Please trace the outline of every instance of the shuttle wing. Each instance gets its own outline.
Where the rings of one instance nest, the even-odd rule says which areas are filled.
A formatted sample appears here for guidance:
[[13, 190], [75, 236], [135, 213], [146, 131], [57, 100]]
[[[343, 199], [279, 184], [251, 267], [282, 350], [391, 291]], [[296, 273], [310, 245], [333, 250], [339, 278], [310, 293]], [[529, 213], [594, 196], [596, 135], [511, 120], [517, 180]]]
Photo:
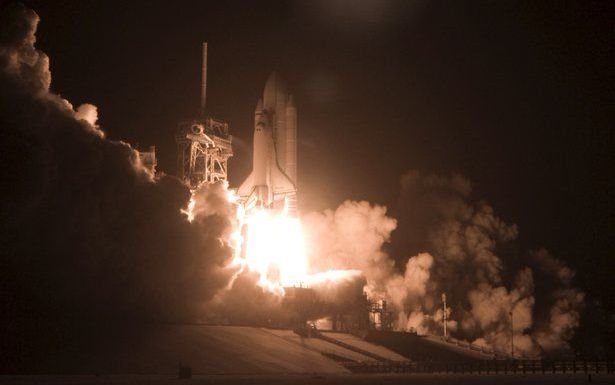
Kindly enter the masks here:
[[253, 170], [250, 174], [244, 181], [239, 188], [238, 187], [237, 194], [241, 197], [246, 197], [250, 195], [251, 195], [254, 190], [255, 186], [254, 185], [254, 172]]

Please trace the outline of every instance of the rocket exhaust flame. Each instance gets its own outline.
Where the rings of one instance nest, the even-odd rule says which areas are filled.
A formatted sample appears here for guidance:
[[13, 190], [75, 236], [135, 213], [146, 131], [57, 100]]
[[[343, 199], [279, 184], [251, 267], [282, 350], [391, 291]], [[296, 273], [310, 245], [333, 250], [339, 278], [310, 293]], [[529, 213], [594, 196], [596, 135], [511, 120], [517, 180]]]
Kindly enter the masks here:
[[303, 234], [299, 219], [288, 217], [284, 211], [277, 215], [273, 211], [264, 209], [257, 211], [248, 218], [245, 225], [247, 226], [244, 257], [245, 264], [251, 270], [258, 272], [260, 276], [259, 284], [274, 292], [279, 290], [285, 286], [304, 285], [307, 272], [307, 261]]
[[[242, 272], [246, 270], [258, 273], [259, 278], [258, 285], [269, 292], [280, 295], [284, 295], [284, 287], [300, 286], [306, 287], [328, 281], [333, 282], [352, 277], [359, 276], [363, 273], [358, 270], [346, 270], [340, 269], [323, 271], [310, 274], [304, 233], [301, 222], [298, 218], [289, 215], [288, 204], [285, 204], [282, 210], [276, 210], [264, 208], [251, 210], [247, 215], [235, 190], [227, 190], [226, 199], [236, 207], [235, 229], [227, 240], [219, 239], [223, 243], [227, 243], [234, 251], [234, 256], [229, 267], [240, 267], [227, 287], [232, 287], [235, 278]], [[197, 214], [198, 208], [196, 192], [198, 189], [193, 192], [187, 207], [180, 211], [186, 215], [188, 221], [192, 222]]]
[[243, 223], [245, 238], [238, 232], [236, 233], [241, 249], [237, 252], [236, 262], [242, 265], [249, 270], [259, 273], [259, 285], [272, 293], [284, 294], [284, 287], [298, 286], [309, 287], [310, 285], [326, 281], [336, 281], [351, 276], [360, 275], [361, 271], [353, 270], [332, 270], [310, 274], [306, 249], [306, 245], [302, 225], [299, 219], [288, 215], [288, 206], [286, 205], [281, 212], [268, 209], [255, 210], [252, 214], [244, 218]]

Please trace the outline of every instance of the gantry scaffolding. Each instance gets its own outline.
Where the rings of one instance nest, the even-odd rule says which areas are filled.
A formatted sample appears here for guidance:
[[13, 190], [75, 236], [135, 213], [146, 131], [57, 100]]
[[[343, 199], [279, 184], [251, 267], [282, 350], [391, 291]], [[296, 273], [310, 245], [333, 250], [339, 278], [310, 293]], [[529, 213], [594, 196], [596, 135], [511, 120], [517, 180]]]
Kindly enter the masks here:
[[207, 45], [205, 41], [202, 46], [201, 87], [201, 93], [199, 113], [199, 118], [191, 121], [180, 122], [176, 133], [177, 153], [177, 176], [185, 182], [193, 190], [203, 182], [210, 183], [215, 183], [219, 181], [226, 181], [228, 177], [227, 161], [233, 155], [232, 146], [232, 137], [229, 133], [229, 126], [227, 122], [210, 117], [206, 109], [207, 71]]
[[387, 309], [387, 304], [386, 300], [376, 301], [370, 302], [369, 309], [369, 316], [372, 329], [381, 330], [392, 330], [393, 328], [394, 315], [393, 312]]
[[226, 181], [228, 176], [227, 161], [233, 155], [232, 146], [232, 137], [229, 133], [228, 123], [210, 117], [191, 121], [179, 123], [176, 136], [177, 150], [177, 176], [193, 189], [203, 182], [212, 183], [220, 181]]

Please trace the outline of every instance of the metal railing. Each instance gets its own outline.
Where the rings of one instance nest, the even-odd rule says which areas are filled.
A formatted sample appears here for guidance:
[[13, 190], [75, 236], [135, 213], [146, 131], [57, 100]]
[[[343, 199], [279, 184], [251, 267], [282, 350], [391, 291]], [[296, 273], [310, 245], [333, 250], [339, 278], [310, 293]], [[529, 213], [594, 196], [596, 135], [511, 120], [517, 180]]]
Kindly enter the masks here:
[[[461, 340], [448, 336], [446, 337], [440, 336], [439, 339], [445, 342], [455, 346], [470, 350], [489, 356], [497, 358], [510, 358], [510, 354], [506, 352], [495, 350], [484, 346], [473, 344], [469, 342]], [[527, 359], [531, 357], [521, 357], [523, 359]]]
[[362, 373], [383, 373], [387, 372], [400, 373], [437, 373], [478, 374], [553, 374], [580, 373], [593, 374], [603, 373], [610, 374], [615, 373], [615, 362], [611, 361], [559, 361], [537, 360], [486, 360], [473, 362], [403, 362], [391, 361], [369, 362], [347, 362], [343, 365], [353, 372]]

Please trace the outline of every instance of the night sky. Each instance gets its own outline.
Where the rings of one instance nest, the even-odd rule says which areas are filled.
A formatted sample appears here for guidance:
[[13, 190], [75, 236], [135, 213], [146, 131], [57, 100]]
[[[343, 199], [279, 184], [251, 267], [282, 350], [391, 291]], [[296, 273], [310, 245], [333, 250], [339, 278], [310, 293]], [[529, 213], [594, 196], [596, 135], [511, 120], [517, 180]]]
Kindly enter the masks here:
[[613, 305], [613, 297], [598, 292], [609, 286], [615, 273], [613, 257], [615, 231], [613, 101], [613, 60], [615, 7], [610, 2], [449, 2], [320, 1], [298, 2], [252, 2], [24, 1], [41, 16], [37, 46], [51, 57], [52, 89], [76, 105], [87, 102], [98, 105], [101, 125], [110, 138], [158, 148], [159, 169], [172, 175], [175, 171], [174, 131], [179, 120], [192, 118], [198, 106], [201, 42], [209, 41], [208, 106], [213, 115], [229, 121], [236, 145], [230, 168], [231, 187], [236, 187], [250, 171], [254, 107], [269, 73], [276, 69], [287, 82], [298, 108], [300, 206], [303, 212], [334, 208], [346, 199], [365, 200], [386, 205], [394, 217], [401, 176], [409, 170], [448, 175], [458, 173], [473, 181], [475, 199], [487, 199], [504, 220], [520, 225], [520, 249], [545, 247], [577, 269], [582, 287]]

